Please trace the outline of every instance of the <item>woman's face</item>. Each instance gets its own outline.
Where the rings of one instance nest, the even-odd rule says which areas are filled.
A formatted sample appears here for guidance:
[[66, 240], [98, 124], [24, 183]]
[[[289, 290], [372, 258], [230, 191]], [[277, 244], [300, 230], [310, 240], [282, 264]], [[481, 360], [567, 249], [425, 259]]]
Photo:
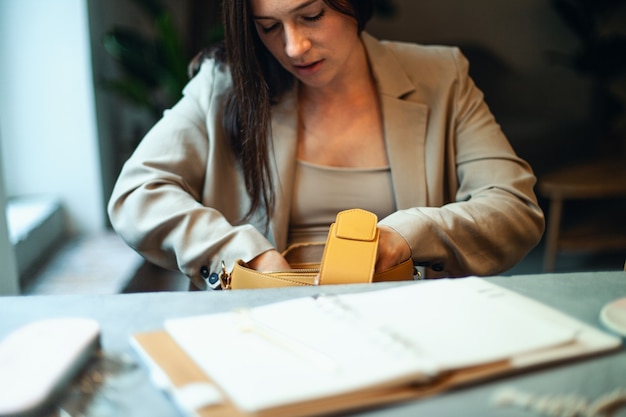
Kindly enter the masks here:
[[340, 82], [351, 74], [354, 65], [363, 65], [359, 52], [360, 41], [357, 32], [357, 21], [332, 9], [322, 0], [250, 0], [253, 16], [259, 37], [267, 48], [286, 70], [307, 86], [315, 88], [332, 87], [333, 83]]

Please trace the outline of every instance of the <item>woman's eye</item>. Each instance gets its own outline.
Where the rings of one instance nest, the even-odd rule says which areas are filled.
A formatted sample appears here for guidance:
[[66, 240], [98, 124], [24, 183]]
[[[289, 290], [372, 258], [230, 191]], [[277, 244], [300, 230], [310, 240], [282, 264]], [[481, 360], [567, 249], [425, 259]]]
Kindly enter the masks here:
[[278, 27], [278, 23], [272, 25], [271, 26], [265, 27], [262, 26], [261, 29], [263, 33], [269, 33], [276, 29]]
[[[316, 22], [323, 18], [325, 14], [325, 9], [322, 9], [318, 14], [311, 16], [303, 16], [302, 19], [307, 22]], [[278, 22], [269, 26], [265, 26], [259, 25], [260, 26], [260, 30], [265, 34], [267, 34], [275, 30], [280, 26], [280, 22]]]
[[314, 16], [312, 16], [304, 17], [304, 20], [311, 22], [315, 22], [320, 20], [325, 14], [325, 10], [323, 9], [321, 12]]

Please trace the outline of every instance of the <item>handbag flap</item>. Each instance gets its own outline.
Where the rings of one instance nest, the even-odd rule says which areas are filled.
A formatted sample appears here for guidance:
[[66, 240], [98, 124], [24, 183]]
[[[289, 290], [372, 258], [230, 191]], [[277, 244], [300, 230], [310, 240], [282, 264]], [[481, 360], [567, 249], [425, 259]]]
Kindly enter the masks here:
[[337, 221], [331, 225], [327, 240], [320, 270], [320, 284], [340, 284], [372, 282], [376, 258], [379, 234], [376, 224], [376, 215], [360, 209], [353, 209], [340, 212], [337, 216]]
[[339, 212], [336, 219], [336, 225], [335, 232], [337, 238], [354, 240], [371, 241], [375, 239], [377, 230], [377, 216], [373, 213], [360, 209], [353, 209]]

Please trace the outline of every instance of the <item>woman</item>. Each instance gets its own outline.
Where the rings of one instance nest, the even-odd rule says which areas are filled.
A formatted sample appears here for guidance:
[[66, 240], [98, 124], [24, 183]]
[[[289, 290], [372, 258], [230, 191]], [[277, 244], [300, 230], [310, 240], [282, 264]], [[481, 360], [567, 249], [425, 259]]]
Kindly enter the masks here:
[[198, 288], [212, 287], [223, 260], [229, 270], [238, 258], [257, 270], [266, 271], [289, 268], [281, 253], [289, 244], [305, 241], [323, 241], [337, 211], [357, 207], [377, 213], [381, 232], [376, 267], [378, 272], [412, 257], [432, 277], [498, 274], [515, 264], [539, 241], [545, 225], [533, 191], [535, 180], [531, 168], [514, 153], [468, 74], [468, 64], [458, 49], [376, 41], [363, 30], [372, 13], [372, 1], [354, 0], [227, 0], [223, 2], [225, 48], [216, 50], [186, 87], [183, 98], [150, 131], [123, 168], [110, 200], [109, 213], [114, 229], [148, 260], [165, 267], [181, 269]]

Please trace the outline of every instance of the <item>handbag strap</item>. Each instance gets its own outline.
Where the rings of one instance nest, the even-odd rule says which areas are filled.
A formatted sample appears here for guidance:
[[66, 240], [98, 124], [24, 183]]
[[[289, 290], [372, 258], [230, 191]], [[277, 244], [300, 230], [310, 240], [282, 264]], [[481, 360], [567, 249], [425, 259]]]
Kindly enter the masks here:
[[377, 226], [377, 216], [373, 213], [360, 209], [352, 209], [338, 212], [335, 223], [331, 224], [325, 247], [320, 270], [320, 284], [340, 284], [372, 282], [378, 245], [379, 233]]

